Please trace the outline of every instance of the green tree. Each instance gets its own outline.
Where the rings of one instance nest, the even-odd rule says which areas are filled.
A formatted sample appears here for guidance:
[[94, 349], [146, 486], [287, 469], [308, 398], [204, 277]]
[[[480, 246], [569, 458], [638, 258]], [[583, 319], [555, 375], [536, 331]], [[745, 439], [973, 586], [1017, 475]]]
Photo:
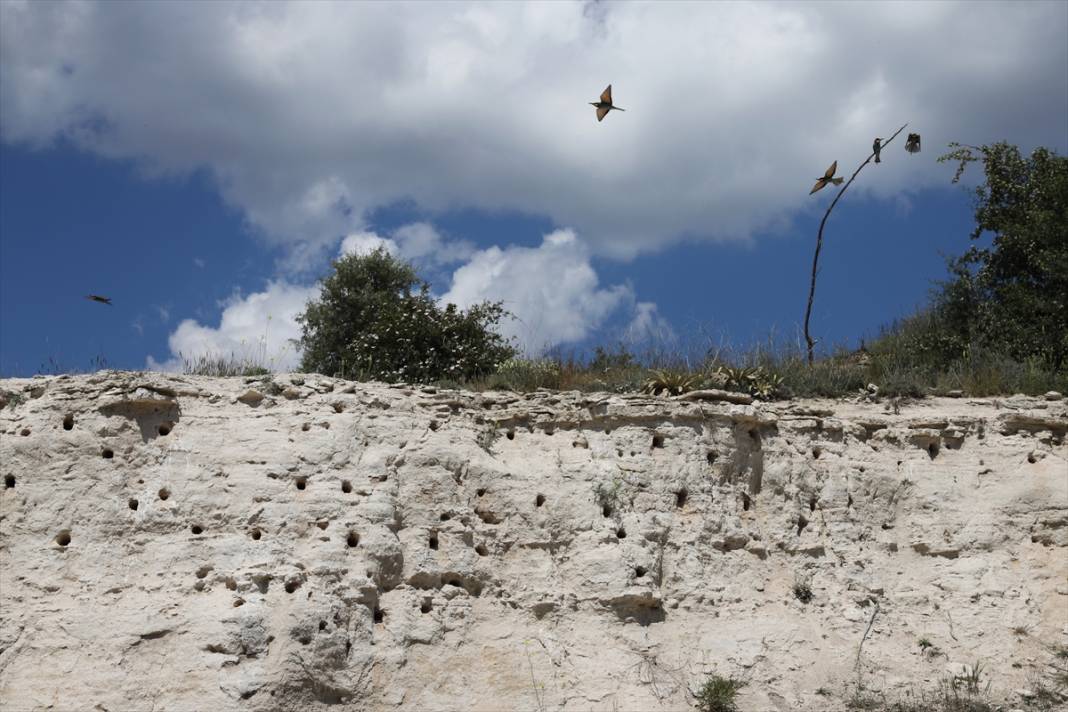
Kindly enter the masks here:
[[517, 350], [494, 329], [507, 314], [499, 303], [483, 302], [463, 311], [451, 304], [441, 309], [430, 295], [429, 286], [418, 277], [413, 267], [381, 249], [366, 255], [349, 255], [332, 262], [333, 272], [322, 280], [321, 298], [308, 303], [303, 314], [297, 317], [302, 329], [302, 369], [334, 376], [388, 381], [428, 382], [446, 378], [459, 380], [491, 374], [501, 362], [514, 356]]
[[944, 357], [963, 356], [968, 348], [979, 345], [1001, 351], [1019, 360], [1038, 358], [1058, 370], [1068, 364], [1068, 159], [1046, 148], [1038, 148], [1028, 157], [1023, 157], [1016, 146], [1001, 142], [979, 147], [950, 143], [950, 151], [937, 160], [959, 162], [953, 182], [957, 182], [969, 163], [982, 161], [986, 181], [975, 189], [977, 223], [971, 237], [974, 241], [992, 233], [990, 247], [974, 245], [961, 256], [950, 261], [951, 280], [943, 284], [936, 300], [936, 310], [946, 330], [939, 348]]

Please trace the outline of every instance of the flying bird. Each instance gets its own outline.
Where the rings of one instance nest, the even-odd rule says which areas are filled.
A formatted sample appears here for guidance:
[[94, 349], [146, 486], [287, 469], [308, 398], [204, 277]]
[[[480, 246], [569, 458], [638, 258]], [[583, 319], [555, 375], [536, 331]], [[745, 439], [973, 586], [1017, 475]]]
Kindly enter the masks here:
[[596, 113], [599, 123], [613, 109], [621, 111], [626, 111], [614, 105], [612, 101], [612, 88], [609, 84], [602, 93], [598, 102], [588, 102], [592, 105], [596, 107]]
[[840, 177], [837, 178], [833, 177], [837, 168], [837, 160], [830, 165], [823, 177], [819, 178], [810, 192], [810, 195], [824, 188], [828, 183], [832, 183], [835, 185], [840, 185], [845, 179]]
[[872, 149], [875, 154], [875, 158], [874, 163], [880, 163], [881, 161], [880, 155], [881, 147], [881, 138], [876, 137], [873, 143]]
[[905, 145], [905, 150], [910, 153], [916, 153], [921, 151], [921, 136], [917, 133], [909, 133]]
[[91, 295], [86, 295], [86, 299], [105, 304], [113, 306], [111, 298], [93, 294]]

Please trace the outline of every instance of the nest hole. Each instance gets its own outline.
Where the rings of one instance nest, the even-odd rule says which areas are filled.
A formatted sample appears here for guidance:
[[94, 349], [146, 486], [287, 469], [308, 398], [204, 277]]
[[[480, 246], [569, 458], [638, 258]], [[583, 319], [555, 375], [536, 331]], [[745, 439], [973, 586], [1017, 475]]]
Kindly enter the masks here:
[[435, 550], [439, 550], [439, 540], [436, 534], [432, 534], [428, 540], [428, 545], [430, 549]]
[[191, 526], [190, 531], [195, 535], [199, 535], [203, 533], [203, 529], [199, 524], [195, 524]]
[[244, 599], [240, 598], [236, 598], [233, 603], [233, 607], [238, 608], [236, 607], [241, 607], [245, 603]]
[[480, 497], [484, 496], [486, 493], [486, 489], [484, 488], [479, 488], [476, 490], [476, 494], [479, 498]]
[[385, 610], [380, 608], [376, 606], [373, 611], [373, 617], [374, 623], [378, 624], [383, 622], [386, 615]]
[[439, 516], [439, 520], [443, 522], [448, 521], [451, 519], [451, 514], [446, 512], [447, 513], [443, 513]]
[[810, 512], [815, 511], [817, 503], [817, 499], [814, 495], [809, 498], [809, 506]]
[[319, 631], [324, 631], [326, 628], [326, 621], [320, 620], [318, 626]]
[[295, 485], [298, 490], [305, 490], [307, 486], [307, 477], [298, 477], [295, 481]]
[[316, 522], [316, 526], [321, 530], [326, 530], [329, 525], [329, 520], [321, 520]]
[[752, 501], [750, 496], [746, 493], [742, 493], [743, 511], [749, 511], [752, 505]]
[[1036, 464], [1037, 460], [1033, 452], [1032, 452], [1028, 454], [1027, 458], [1027, 462], [1031, 464]]
[[286, 593], [292, 594], [300, 587], [301, 583], [299, 580], [294, 579], [286, 582], [284, 586]]
[[128, 507], [130, 510], [137, 511], [139, 507], [139, 503], [138, 499], [134, 498], [130, 498], [128, 501]]
[[540, 508], [544, 505], [546, 500], [544, 495], [538, 494], [535, 500], [535, 506]]
[[480, 556], [486, 556], [488, 553], [487, 549], [484, 545], [480, 544], [475, 547], [476, 553]]
[[5, 488], [9, 489], [14, 488], [16, 483], [16, 479], [14, 475], [9, 474], [4, 476], [4, 484]]
[[938, 455], [940, 449], [938, 443], [932, 443], [926, 448], [931, 460], [935, 459]]
[[806, 517], [799, 515], [798, 520], [797, 533], [799, 537], [805, 528], [809, 523]]
[[819, 459], [822, 453], [822, 449], [818, 447], [814, 447], [813, 449], [812, 447], [812, 455], [814, 459]]
[[104, 448], [101, 454], [104, 459], [111, 459], [114, 457], [114, 453], [112, 449], [108, 448]]
[[169, 435], [171, 431], [173, 426], [167, 423], [162, 423], [158, 426], [157, 431], [160, 436], [165, 436]]
[[663, 434], [654, 434], [652, 440], [652, 449], [663, 449], [665, 440]]
[[513, 430], [508, 430], [506, 434], [506, 438], [509, 440], [514, 440], [515, 438], [515, 431]]
[[613, 514], [613, 508], [608, 504], [604, 504], [602, 507], [602, 515], [607, 518]]
[[438, 421], [434, 420], [431, 420], [429, 424], [429, 429], [432, 431], [436, 431], [440, 428]]
[[262, 533], [259, 528], [255, 528], [251, 530], [250, 535], [253, 540], [260, 540]]
[[641, 566], [635, 566], [634, 571], [635, 577], [640, 578], [644, 577], [646, 573], [646, 569]]
[[20, 435], [23, 437], [27, 437], [31, 434], [31, 430], [28, 428], [24, 428], [20, 431]]
[[686, 488], [683, 488], [675, 492], [675, 504], [678, 509], [684, 507], [688, 499], [688, 492]]
[[429, 613], [432, 609], [432, 604], [430, 600], [423, 600], [420, 606], [420, 612], [423, 614]]
[[616, 534], [617, 539], [622, 539], [626, 538], [627, 534], [624, 528], [621, 528], [617, 529]]
[[54, 540], [56, 544], [62, 547], [67, 547], [71, 542], [71, 534], [70, 530], [61, 530], [56, 536]]
[[160, 500], [167, 500], [170, 496], [170, 491], [166, 488], [161, 488], [158, 492], [158, 496]]
[[352, 486], [351, 482], [347, 480], [343, 480], [341, 484], [341, 489], [343, 493], [348, 494], [352, 492]]
[[359, 536], [356, 532], [350, 531], [347, 536], [346, 541], [348, 547], [353, 548], [357, 547], [359, 543]]
[[62, 425], [64, 430], [69, 431], [73, 429], [74, 423], [74, 418], [72, 414], [67, 414], [64, 419]]

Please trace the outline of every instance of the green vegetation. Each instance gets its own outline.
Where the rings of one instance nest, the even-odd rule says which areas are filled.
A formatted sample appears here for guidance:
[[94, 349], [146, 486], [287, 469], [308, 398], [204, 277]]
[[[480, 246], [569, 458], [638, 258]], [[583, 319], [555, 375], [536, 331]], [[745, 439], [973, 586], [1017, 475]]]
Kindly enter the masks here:
[[480, 303], [463, 312], [451, 304], [441, 309], [430, 295], [428, 285], [418, 278], [414, 269], [381, 249], [366, 255], [348, 255], [333, 262], [333, 272], [322, 281], [321, 298], [308, 304], [298, 321], [302, 326], [303, 370], [358, 380], [425, 382], [448, 378], [462, 381], [487, 376], [515, 355], [515, 349], [493, 329], [507, 314], [499, 303]]
[[694, 695], [696, 699], [696, 706], [699, 712], [737, 712], [737, 707], [735, 699], [739, 691], [744, 687], [746, 683], [731, 677], [727, 678], [717, 675], [710, 675]]

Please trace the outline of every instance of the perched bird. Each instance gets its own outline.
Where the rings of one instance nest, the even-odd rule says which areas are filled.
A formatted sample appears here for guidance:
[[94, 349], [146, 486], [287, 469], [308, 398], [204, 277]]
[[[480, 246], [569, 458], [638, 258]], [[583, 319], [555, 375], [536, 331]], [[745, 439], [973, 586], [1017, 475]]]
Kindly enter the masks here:
[[596, 107], [596, 114], [599, 122], [613, 109], [621, 111], [625, 110], [612, 104], [612, 88], [609, 84], [602, 93], [598, 102], [590, 102], [590, 104]]
[[876, 137], [874, 140], [872, 149], [875, 154], [875, 158], [874, 163], [881, 163], [880, 153], [881, 149], [881, 138]]
[[921, 151], [921, 136], [917, 133], [910, 133], [906, 139], [905, 150], [910, 153], [916, 153]]
[[837, 178], [833, 177], [837, 168], [837, 160], [827, 169], [824, 176], [818, 179], [816, 183], [810, 192], [810, 195], [822, 189], [826, 184], [831, 183], [835, 185], [840, 185], [845, 179], [840, 177]]
[[106, 297], [98, 295], [86, 295], [86, 299], [113, 306], [111, 298]]

